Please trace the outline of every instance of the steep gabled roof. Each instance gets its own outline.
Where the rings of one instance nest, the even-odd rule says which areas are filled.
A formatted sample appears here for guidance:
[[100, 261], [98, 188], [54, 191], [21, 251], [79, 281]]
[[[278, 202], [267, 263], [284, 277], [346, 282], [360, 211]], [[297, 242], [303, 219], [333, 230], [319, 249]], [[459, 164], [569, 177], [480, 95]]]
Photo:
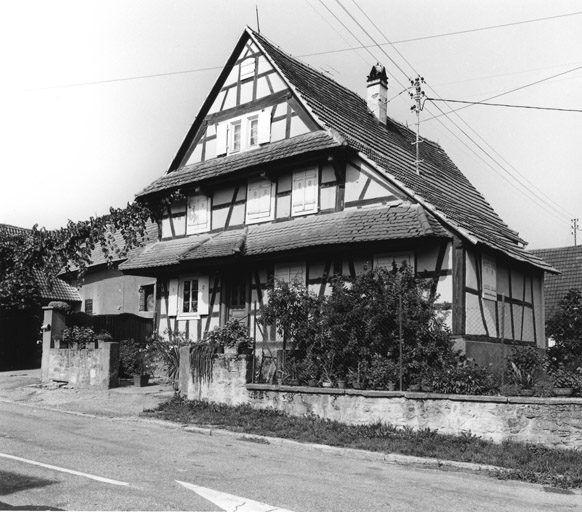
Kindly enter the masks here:
[[339, 212], [295, 218], [284, 222], [257, 224], [212, 234], [205, 234], [172, 240], [157, 242], [148, 247], [140, 254], [119, 266], [124, 271], [145, 268], [177, 265], [182, 262], [231, 256], [238, 254], [253, 256], [317, 247], [344, 246], [355, 243], [395, 240], [408, 240], [427, 237], [449, 238], [450, 234], [426, 214], [420, 205], [395, 204], [379, 208], [361, 209], [352, 209]]
[[544, 285], [544, 297], [546, 308], [546, 317], [550, 318], [555, 312], [559, 302], [571, 288], [576, 288], [582, 291], [582, 246], [569, 246], [571, 247], [552, 248], [536, 250], [531, 251], [536, 255], [541, 258], [561, 272], [561, 275], [552, 275], [546, 277]]
[[502, 221], [485, 199], [459, 170], [438, 144], [424, 139], [421, 145], [421, 156], [420, 175], [416, 174], [414, 149], [415, 133], [390, 119], [385, 127], [369, 112], [366, 102], [358, 95], [284, 52], [261, 35], [247, 27], [246, 32], [258, 45], [320, 125], [336, 132], [347, 141], [348, 146], [358, 151], [376, 165], [378, 170], [448, 224], [474, 243], [481, 243], [519, 260], [551, 272], [556, 270], [523, 248], [524, 241]]

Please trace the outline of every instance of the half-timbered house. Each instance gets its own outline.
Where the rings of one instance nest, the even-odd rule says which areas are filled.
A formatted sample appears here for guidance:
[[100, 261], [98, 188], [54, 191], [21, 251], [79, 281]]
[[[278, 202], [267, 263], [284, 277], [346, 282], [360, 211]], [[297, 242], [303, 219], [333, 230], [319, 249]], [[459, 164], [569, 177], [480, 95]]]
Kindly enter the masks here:
[[413, 131], [386, 116], [387, 77], [382, 66], [375, 66], [368, 77], [368, 101], [279, 49], [264, 36], [246, 28], [166, 173], [138, 194], [137, 199], [154, 207], [165, 204], [159, 240], [120, 266], [124, 272], [157, 278], [157, 303], [160, 332], [167, 328], [187, 331], [192, 339], [201, 339], [207, 331], [233, 318], [243, 318], [259, 342], [270, 337], [256, 323], [256, 312], [264, 305], [266, 284], [272, 276], [287, 280], [298, 278], [316, 293], [325, 294], [331, 275], [353, 274], [384, 265], [405, 262], [418, 274], [432, 279], [442, 307], [450, 310], [451, 329], [461, 348], [483, 360], [483, 346], [493, 347], [501, 339], [544, 344], [543, 273], [554, 269], [524, 249], [527, 243], [508, 227], [436, 143], [425, 140], [420, 149], [421, 162], [417, 173]]

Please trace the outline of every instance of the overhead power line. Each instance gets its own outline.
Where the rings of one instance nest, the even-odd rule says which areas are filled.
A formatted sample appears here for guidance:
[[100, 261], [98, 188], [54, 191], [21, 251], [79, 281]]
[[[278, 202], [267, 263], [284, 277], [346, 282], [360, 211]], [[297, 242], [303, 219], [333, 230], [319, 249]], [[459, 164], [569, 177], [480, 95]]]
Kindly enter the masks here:
[[[519, 174], [534, 190], [518, 180], [484, 148], [479, 144], [464, 130], [457, 125], [447, 114], [455, 112], [444, 113], [435, 103], [435, 107], [459, 130], [482, 152], [494, 163], [509, 177], [513, 179], [515, 183], [508, 182], [514, 186], [517, 190], [530, 200], [534, 200], [532, 196], [540, 200], [538, 205], [557, 218], [563, 218], [563, 214], [559, 214], [557, 211], [549, 209], [544, 200], [550, 198], [540, 196], [541, 191], [510, 164], [489, 144], [471, 127], [457, 114], [460, 120], [503, 160]], [[453, 132], [443, 124], [441, 120], [437, 119], [438, 122], [461, 142], [466, 148], [470, 150], [481, 160], [497, 174], [507, 182], [507, 177], [503, 175], [481, 156], [472, 149]], [[352, 0], [355, 5], [382, 36], [394, 49], [418, 76], [419, 74], [412, 65], [394, 46], [384, 35], [374, 22], [370, 19], [360, 6], [353, 0]], [[386, 56], [386, 53], [373, 38], [357, 21], [356, 23]], [[346, 10], [341, 4], [340, 0], [335, 1], [345, 10]], [[550, 200], [560, 208], [564, 213], [566, 210]], [[353, 19], [352, 15], [348, 13], [349, 17]], [[433, 119], [441, 116], [433, 116]], [[528, 196], [525, 192], [529, 193], [529, 198]], [[433, 88], [433, 92], [436, 93]]]
[[[525, 89], [560, 76], [571, 73], [580, 69], [582, 69], [582, 66], [578, 66], [571, 69], [536, 81], [518, 87], [493, 96], [487, 98], [481, 101], [481, 103], [521, 90]], [[466, 108], [468, 108], [472, 105], [467, 105], [451, 111], [449, 113], [457, 112]], [[445, 113], [426, 119], [422, 122], [427, 122], [437, 118]]]
[[[380, 44], [383, 45], [394, 45], [425, 40], [458, 35], [474, 32], [484, 31], [493, 29], [497, 29], [512, 26], [539, 22], [554, 19], [574, 16], [582, 14], [582, 10], [581, 12], [576, 12], [553, 16], [502, 24], [465, 30], [412, 38]], [[318, 52], [302, 55], [302, 57], [307, 57], [344, 52], [367, 48], [365, 45], [360, 47], [356, 47], [340, 49]], [[376, 46], [370, 44], [370, 48]]]
[[450, 103], [458, 103], [472, 105], [479, 105], [501, 107], [517, 108], [528, 109], [532, 109], [548, 111], [575, 112], [582, 113], [582, 109], [571, 109], [548, 107], [533, 106], [523, 105], [517, 105], [496, 103], [492, 103], [481, 101], [475, 102], [459, 100], [426, 97], [427, 101], [440, 101]]

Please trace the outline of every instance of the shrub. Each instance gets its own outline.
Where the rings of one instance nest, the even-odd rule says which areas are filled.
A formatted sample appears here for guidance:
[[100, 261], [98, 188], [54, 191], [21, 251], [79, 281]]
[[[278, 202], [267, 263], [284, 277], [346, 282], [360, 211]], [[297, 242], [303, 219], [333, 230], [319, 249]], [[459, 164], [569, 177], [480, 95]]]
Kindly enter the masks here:
[[132, 339], [128, 339], [120, 341], [120, 376], [129, 377], [135, 375], [144, 375], [149, 374], [153, 371], [155, 358], [155, 353], [150, 344], [139, 343]]
[[377, 354], [373, 356], [368, 375], [368, 383], [370, 388], [378, 390], [387, 390], [392, 385], [399, 381], [399, 369], [397, 364], [392, 360]]
[[252, 347], [253, 339], [250, 337], [248, 327], [238, 319], [230, 319], [223, 327], [216, 327], [205, 335], [205, 342], [206, 342], [212, 345], [231, 348], [237, 348], [237, 350], [241, 351]]
[[496, 394], [499, 390], [497, 381], [493, 374], [487, 369], [479, 366], [470, 362], [466, 362], [461, 364], [451, 365], [439, 371], [435, 371], [433, 375], [433, 386], [434, 392], [450, 394], [491, 395]]
[[65, 327], [63, 330], [61, 339], [62, 343], [65, 347], [78, 349], [95, 348], [97, 338], [92, 328], [86, 327], [72, 326], [74, 327]]
[[545, 361], [544, 357], [536, 347], [516, 345], [512, 347], [512, 352], [506, 361], [508, 379], [510, 383], [515, 384], [523, 388], [531, 388], [537, 380], [541, 379], [545, 374]]
[[188, 339], [185, 333], [178, 331], [170, 331], [166, 330], [163, 337], [157, 334], [152, 337], [149, 343], [155, 362], [161, 364], [167, 376], [170, 381], [177, 381], [179, 377], [180, 355], [180, 348], [189, 344]]

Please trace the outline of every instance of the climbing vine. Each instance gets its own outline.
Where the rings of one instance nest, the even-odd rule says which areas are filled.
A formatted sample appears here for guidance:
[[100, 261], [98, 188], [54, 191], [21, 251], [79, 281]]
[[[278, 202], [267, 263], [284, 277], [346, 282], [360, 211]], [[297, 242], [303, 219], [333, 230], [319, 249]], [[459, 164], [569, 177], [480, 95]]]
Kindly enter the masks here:
[[[40, 287], [39, 278], [45, 279], [51, 287], [57, 275], [63, 271], [75, 269], [82, 277], [91, 261], [91, 253], [97, 248], [101, 249], [108, 264], [112, 264], [115, 258], [125, 257], [130, 250], [143, 244], [146, 237], [147, 220], [155, 218], [153, 212], [142, 204], [134, 202], [123, 208], [110, 208], [109, 214], [84, 221], [75, 222], [69, 221], [65, 227], [55, 230], [47, 230], [36, 225], [30, 230], [13, 230], [0, 227], [0, 310], [26, 309], [40, 304]], [[115, 233], [121, 233], [124, 245], [120, 248], [115, 242]]]

